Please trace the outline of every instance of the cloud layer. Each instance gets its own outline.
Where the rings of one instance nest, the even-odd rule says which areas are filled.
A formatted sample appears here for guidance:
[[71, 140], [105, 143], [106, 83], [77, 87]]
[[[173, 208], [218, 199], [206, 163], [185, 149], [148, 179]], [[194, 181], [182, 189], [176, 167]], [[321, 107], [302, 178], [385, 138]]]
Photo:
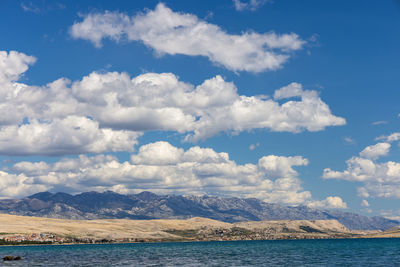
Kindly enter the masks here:
[[14, 165], [8, 172], [1, 172], [3, 188], [10, 188], [9, 191], [0, 192], [2, 197], [9, 197], [22, 196], [28, 192], [44, 190], [75, 192], [110, 189], [122, 193], [134, 193], [146, 190], [159, 193], [196, 194], [205, 194], [225, 196], [254, 197], [270, 202], [275, 202], [295, 205], [303, 204], [321, 208], [345, 208], [346, 204], [338, 197], [329, 197], [321, 202], [312, 200], [310, 192], [302, 190], [301, 182], [298, 178], [298, 174], [294, 167], [308, 165], [308, 160], [300, 156], [288, 157], [270, 155], [260, 158], [257, 164], [249, 164], [240, 165], [229, 159], [229, 155], [223, 152], [219, 153], [211, 149], [194, 146], [186, 150], [173, 146], [169, 143], [160, 141], [141, 146], [137, 153], [131, 155], [130, 162], [121, 162], [113, 156], [105, 155], [100, 155], [88, 157], [83, 155], [78, 158], [66, 158], [55, 163], [37, 162], [20, 162]]
[[[324, 169], [323, 178], [328, 179], [340, 179], [363, 183], [363, 186], [359, 187], [358, 190], [360, 197], [365, 198], [371, 197], [386, 198], [400, 198], [400, 163], [392, 161], [382, 162], [376, 161], [381, 157], [388, 155], [391, 145], [390, 143], [382, 142], [368, 147], [361, 151], [359, 157], [355, 156], [346, 161], [347, 169], [343, 171], [335, 171], [328, 168]], [[377, 138], [380, 140], [385, 140], [388, 142], [394, 142], [398, 140], [399, 133], [394, 133], [394, 134]], [[366, 206], [367, 201], [362, 205]]]
[[87, 104], [81, 103], [68, 87], [69, 81], [65, 79], [60, 79], [43, 87], [26, 85], [17, 81], [36, 59], [21, 53], [13, 51], [9, 52], [0, 51], [0, 155], [58, 155], [88, 153], [100, 153], [110, 151], [133, 151], [141, 132], [100, 127], [99, 122], [89, 117], [87, 110]]
[[220, 76], [209, 79], [197, 86], [180, 81], [173, 73], [147, 73], [132, 78], [126, 73], [111, 72], [105, 73], [92, 73], [75, 82], [62, 78], [43, 86], [32, 86], [16, 81], [36, 59], [17, 52], [2, 52], [0, 56], [0, 61], [3, 67], [0, 71], [0, 153], [10, 155], [39, 154], [54, 155], [88, 153], [100, 153], [110, 151], [133, 151], [133, 146], [137, 143], [136, 138], [146, 131], [173, 131], [183, 134], [185, 140], [194, 142], [208, 138], [223, 132], [234, 134], [255, 129], [266, 129], [283, 132], [319, 131], [329, 126], [345, 125], [345, 120], [332, 114], [327, 104], [322, 101], [316, 91], [303, 90], [301, 84], [293, 83], [275, 91], [274, 98], [239, 95], [234, 84], [226, 81]]
[[[179, 54], [191, 56], [205, 56], [211, 61], [233, 71], [240, 71], [259, 72], [279, 69], [289, 58], [291, 52], [301, 49], [305, 42], [295, 33], [279, 35], [273, 32], [261, 34], [254, 32], [246, 32], [239, 35], [228, 34], [218, 26], [199, 19], [194, 15], [174, 12], [163, 4], [159, 3], [154, 10], [150, 10], [132, 17], [117, 12], [93, 13], [83, 16], [83, 21], [74, 23], [70, 30], [70, 34], [73, 38], [91, 41], [97, 47], [101, 47], [103, 39], [107, 38], [117, 42], [121, 40], [134, 41], [139, 41], [151, 48], [159, 55], [166, 54], [172, 55]], [[250, 1], [257, 3], [262, 1]]]
[[125, 131], [116, 131], [109, 129], [100, 129], [98, 123], [88, 118], [75, 116], [69, 116], [63, 119], [55, 119], [48, 122], [41, 122], [37, 120], [32, 120], [27, 124], [0, 127], [0, 154], [11, 155], [33, 155], [37, 154], [46, 155], [59, 155], [89, 153], [99, 153], [107, 151], [133, 151], [140, 133]]

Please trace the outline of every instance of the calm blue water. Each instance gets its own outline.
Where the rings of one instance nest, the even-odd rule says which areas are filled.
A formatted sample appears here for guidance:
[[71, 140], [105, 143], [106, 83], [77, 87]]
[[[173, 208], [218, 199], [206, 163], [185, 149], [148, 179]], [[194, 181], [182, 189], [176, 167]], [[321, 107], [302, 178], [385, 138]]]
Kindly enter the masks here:
[[88, 245], [37, 246], [0, 247], [0, 256], [9, 255], [22, 256], [23, 260], [14, 262], [0, 262], [5, 266], [400, 266], [400, 239], [346, 239], [344, 240], [304, 240], [258, 241], [171, 243], [123, 244]]

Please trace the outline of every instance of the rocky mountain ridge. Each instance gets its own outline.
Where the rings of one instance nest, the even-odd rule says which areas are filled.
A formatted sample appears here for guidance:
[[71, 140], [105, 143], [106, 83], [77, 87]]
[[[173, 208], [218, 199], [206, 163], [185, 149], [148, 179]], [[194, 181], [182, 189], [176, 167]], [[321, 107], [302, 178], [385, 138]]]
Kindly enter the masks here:
[[368, 217], [354, 213], [331, 210], [320, 210], [302, 206], [292, 207], [269, 203], [253, 198], [244, 199], [238, 198], [226, 198], [210, 196], [193, 196], [157, 195], [150, 192], [143, 192], [138, 194], [124, 195], [109, 191], [101, 193], [97, 192], [88, 192], [75, 195], [64, 193], [56, 193], [44, 192], [35, 194], [23, 199], [10, 199], [0, 200], [0, 213], [29, 216], [33, 216], [66, 219], [133, 219], [137, 220], [162, 219], [185, 219], [195, 217], [203, 217], [230, 223], [245, 221], [282, 220], [337, 220], [348, 228], [354, 230], [384, 230], [399, 225], [399, 222], [381, 217]]

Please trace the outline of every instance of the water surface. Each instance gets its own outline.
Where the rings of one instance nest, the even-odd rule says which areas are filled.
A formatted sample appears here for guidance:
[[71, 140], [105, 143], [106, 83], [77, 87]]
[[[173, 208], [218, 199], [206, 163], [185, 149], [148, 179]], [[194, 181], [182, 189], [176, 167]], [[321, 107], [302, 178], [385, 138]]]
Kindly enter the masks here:
[[334, 240], [287, 240], [265, 241], [199, 242], [177, 243], [151, 243], [117, 244], [75, 245], [29, 246], [0, 247], [0, 256], [11, 255], [15, 256], [20, 255], [23, 259], [19, 261], [0, 263], [6, 266], [400, 266], [400, 239], [338, 239]]

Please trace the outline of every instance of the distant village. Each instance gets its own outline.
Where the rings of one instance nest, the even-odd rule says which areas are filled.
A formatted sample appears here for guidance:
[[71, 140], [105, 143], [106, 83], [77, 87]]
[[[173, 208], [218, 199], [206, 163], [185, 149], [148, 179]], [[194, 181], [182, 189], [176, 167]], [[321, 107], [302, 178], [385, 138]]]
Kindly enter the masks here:
[[12, 244], [10, 245], [27, 244], [64, 244], [87, 243], [91, 244], [100, 243], [112, 243], [137, 242], [143, 242], [148, 240], [140, 240], [128, 238], [106, 239], [102, 239], [86, 237], [85, 238], [69, 237], [62, 237], [58, 235], [51, 233], [34, 233], [30, 234], [12, 234], [0, 235], [0, 244], [3, 245]]
[[17, 243], [26, 244], [33, 243], [31, 244], [38, 243], [38, 244], [45, 243], [63, 243], [67, 241], [66, 239], [51, 233], [34, 233], [30, 234], [12, 234], [0, 235], [0, 239], [1, 243]]

